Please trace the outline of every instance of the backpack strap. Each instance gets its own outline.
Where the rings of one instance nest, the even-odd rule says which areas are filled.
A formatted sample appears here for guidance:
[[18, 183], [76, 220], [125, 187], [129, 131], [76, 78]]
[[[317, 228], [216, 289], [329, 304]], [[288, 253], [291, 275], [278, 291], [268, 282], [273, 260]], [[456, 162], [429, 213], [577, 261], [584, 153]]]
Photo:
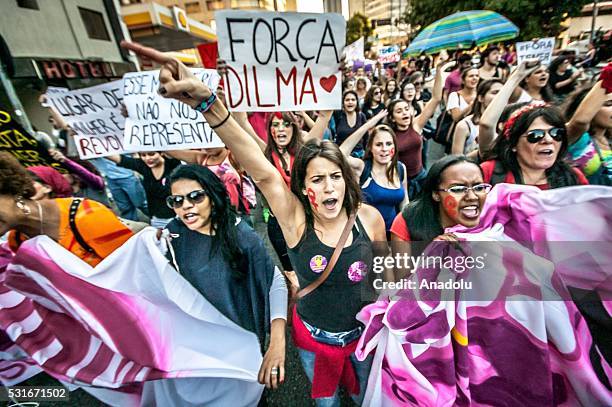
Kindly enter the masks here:
[[404, 169], [404, 165], [400, 162], [398, 160], [397, 164], [397, 168], [400, 182], [400, 184], [403, 183], [404, 178], [405, 176]]
[[82, 248], [88, 252], [100, 257], [90, 245], [86, 243], [85, 239], [83, 238], [78, 229], [76, 222], [76, 215], [80, 206], [82, 199], [73, 199], [69, 209], [69, 225], [72, 232], [77, 242]]

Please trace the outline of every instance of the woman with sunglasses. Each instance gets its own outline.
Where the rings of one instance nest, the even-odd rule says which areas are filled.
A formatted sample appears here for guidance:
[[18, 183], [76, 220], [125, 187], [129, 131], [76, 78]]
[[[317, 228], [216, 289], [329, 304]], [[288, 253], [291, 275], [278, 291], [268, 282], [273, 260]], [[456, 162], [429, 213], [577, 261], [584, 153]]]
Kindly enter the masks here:
[[568, 157], [576, 166], [582, 170], [591, 184], [612, 186], [612, 145], [611, 141], [612, 123], [612, 62], [604, 68], [600, 80], [591, 88], [585, 88], [572, 95], [566, 107], [566, 117], [572, 117], [567, 125], [569, 146], [568, 151]]
[[365, 98], [362, 110], [365, 116], [368, 120], [377, 115], [381, 111], [385, 109], [385, 105], [382, 100], [382, 89], [379, 85], [374, 85], [369, 89]]
[[458, 225], [473, 227], [478, 225], [480, 216], [487, 194], [492, 186], [484, 182], [484, 175], [478, 164], [464, 156], [456, 155], [449, 155], [435, 162], [429, 170], [420, 195], [409, 203], [394, 219], [391, 229], [391, 241], [411, 241], [428, 243], [436, 239], [443, 240], [448, 240], [449, 236], [442, 236], [445, 229]]
[[437, 66], [432, 98], [425, 106], [421, 113], [415, 116], [413, 107], [404, 100], [400, 99], [395, 100], [390, 103], [388, 109], [387, 122], [393, 130], [397, 138], [397, 152], [399, 161], [403, 163], [406, 167], [406, 172], [409, 185], [409, 198], [412, 199], [421, 190], [421, 185], [425, 178], [426, 172], [422, 159], [423, 141], [422, 133], [425, 126], [434, 113], [442, 97], [442, 90], [443, 86], [441, 65], [445, 62], [442, 59]]
[[[168, 182], [171, 193], [166, 199], [167, 206], [175, 212], [176, 218], [166, 226], [170, 233], [172, 249], [169, 256], [182, 275], [217, 309], [236, 324], [258, 336], [262, 350], [265, 344], [266, 333], [270, 333], [270, 344], [264, 356], [259, 375], [259, 382], [274, 390], [284, 381], [285, 335], [287, 291], [283, 277], [275, 266], [258, 235], [245, 222], [238, 220], [223, 184], [217, 176], [206, 167], [191, 164], [178, 167], [169, 177]], [[214, 339], [222, 341], [223, 337]]]
[[151, 225], [157, 228], [163, 229], [174, 217], [174, 213], [166, 206], [165, 201], [170, 192], [167, 183], [167, 176], [182, 163], [178, 159], [166, 157], [160, 152], [154, 151], [149, 152], [139, 152], [139, 158], [133, 158], [127, 155], [114, 155], [106, 157], [121, 167], [127, 168], [142, 175], [143, 179], [142, 184], [144, 188], [147, 200]]
[[276, 215], [289, 249], [289, 253], [302, 287], [310, 286], [326, 268], [344, 230], [347, 242], [339, 247], [339, 255], [329, 277], [298, 302], [293, 320], [293, 334], [300, 351], [302, 364], [313, 384], [312, 394], [320, 406], [339, 402], [337, 392], [340, 381], [347, 385], [358, 403], [363, 398], [370, 361], [357, 362], [352, 353], [361, 331], [361, 324], [354, 318], [362, 306], [361, 294], [362, 282], [372, 266], [373, 258], [371, 241], [386, 240], [383, 219], [375, 208], [360, 203], [360, 191], [350, 168], [337, 146], [329, 141], [309, 140], [299, 151], [293, 166], [290, 189], [276, 169], [258, 149], [253, 139], [240, 126], [206, 86], [195, 78], [182, 63], [150, 48], [124, 42], [126, 47], [161, 64], [160, 79], [160, 93], [167, 97], [177, 98], [195, 108], [205, 106], [203, 114], [212, 127], [255, 181]]
[[502, 182], [529, 185], [533, 185], [541, 189], [549, 189], [588, 183], [581, 171], [568, 165], [564, 160], [568, 145], [567, 133], [562, 114], [557, 108], [551, 107], [540, 102], [527, 105], [515, 111], [505, 123], [503, 133], [499, 135], [492, 150], [491, 158], [481, 164], [485, 177], [485, 181], [493, 185]]
[[408, 81], [404, 81], [401, 88], [400, 98], [407, 102], [414, 110], [414, 115], [417, 116], [420, 114], [423, 109], [424, 105], [421, 101], [417, 100], [417, 96], [416, 89], [414, 84]]

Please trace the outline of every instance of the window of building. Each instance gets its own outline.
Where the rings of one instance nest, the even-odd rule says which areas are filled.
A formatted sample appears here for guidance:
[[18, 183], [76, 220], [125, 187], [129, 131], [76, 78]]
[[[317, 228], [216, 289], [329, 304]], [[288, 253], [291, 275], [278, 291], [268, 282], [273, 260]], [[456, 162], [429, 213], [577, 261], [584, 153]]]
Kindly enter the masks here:
[[101, 40], [110, 41], [110, 37], [105, 24], [104, 18], [102, 13], [92, 10], [79, 7], [79, 11], [85, 27], [88, 34], [89, 38], [94, 39]]
[[39, 10], [38, 0], [17, 0], [17, 3], [18, 7], [23, 8], [35, 10]]
[[185, 5], [185, 10], [187, 14], [197, 13], [201, 12], [201, 10], [200, 3], [197, 1], [194, 1], [190, 2], [186, 2]]
[[224, 1], [222, 0], [207, 0], [206, 5], [207, 3], [207, 9], [210, 11], [219, 10], [224, 9]]

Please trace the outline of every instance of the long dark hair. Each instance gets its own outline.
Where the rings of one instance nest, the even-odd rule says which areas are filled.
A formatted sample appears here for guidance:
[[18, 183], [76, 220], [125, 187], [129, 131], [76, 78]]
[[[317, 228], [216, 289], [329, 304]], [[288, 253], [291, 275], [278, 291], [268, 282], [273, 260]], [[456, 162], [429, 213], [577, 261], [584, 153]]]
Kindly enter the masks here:
[[344, 101], [346, 97], [346, 96], [350, 94], [354, 96], [356, 100], [355, 113], [357, 113], [357, 116], [360, 111], [359, 102], [359, 97], [356, 91], [354, 90], [348, 90], [343, 92], [342, 97], [342, 107], [341, 109], [344, 113]]
[[[392, 78], [387, 81], [384, 86], [384, 100], [385, 102], [393, 99], [397, 96], [399, 88], [398, 83], [396, 79]], [[396, 83], [395, 84], [395, 90], [390, 94], [388, 90], [389, 84], [392, 82]]]
[[400, 90], [400, 95], [399, 99], [403, 100], [410, 104], [415, 110], [418, 116], [421, 112], [421, 108], [418, 102], [416, 95], [416, 86], [415, 89], [415, 96], [412, 101], [407, 101], [404, 97], [404, 90], [406, 86], [410, 85], [415, 86], [413, 83], [408, 80], [405, 80], [402, 84]]
[[210, 200], [211, 207], [210, 222], [213, 237], [209, 255], [212, 257], [214, 253], [221, 252], [224, 259], [230, 266], [235, 277], [244, 278], [248, 269], [245, 258], [237, 243], [238, 239], [236, 225], [236, 214], [223, 183], [213, 172], [206, 167], [194, 164], [179, 166], [173, 170], [168, 179], [169, 186], [181, 179], [194, 181], [200, 184]]
[[[399, 130], [395, 121], [393, 118], [393, 111], [396, 105], [400, 103], [409, 103], [402, 98], [399, 99], [396, 99], [390, 102], [389, 106], [387, 107], [387, 111], [388, 111], [386, 120], [388, 125], [396, 132], [399, 131]], [[412, 122], [411, 125], [412, 127]]]
[[[493, 157], [501, 163], [505, 170], [511, 171], [515, 178], [517, 184], [522, 183], [522, 175], [520, 166], [517, 157], [517, 153], [513, 151], [518, 143], [519, 139], [527, 130], [533, 121], [539, 117], [552, 126], [565, 129], [565, 121], [563, 115], [557, 107], [544, 106], [542, 107], [535, 107], [519, 116], [510, 127], [508, 137], [503, 134], [499, 135], [493, 147]], [[545, 171], [548, 184], [552, 188], [556, 188], [574, 185], [578, 184], [577, 176], [573, 170], [564, 160], [568, 146], [568, 140], [566, 134], [562, 141], [560, 149], [553, 165]]]
[[338, 146], [329, 140], [309, 139], [299, 151], [295, 159], [293, 170], [291, 176], [291, 190], [299, 199], [304, 209], [308, 225], [314, 226], [314, 218], [308, 198], [304, 195], [306, 174], [307, 167], [310, 161], [317, 157], [322, 157], [332, 162], [340, 167], [346, 187], [343, 204], [348, 216], [352, 213], [356, 213], [361, 202], [361, 190], [352, 170]]
[[[540, 89], [540, 93], [544, 102], [551, 102], [553, 98], [553, 93], [549, 82], [547, 82], [547, 83], [544, 87]], [[520, 83], [520, 87], [527, 91], [527, 81], [536, 71], [540, 69], [541, 68], [536, 68], [536, 70], [532, 72]], [[550, 69], [548, 69], [550, 76]]]
[[381, 132], [386, 132], [390, 134], [392, 138], [394, 146], [394, 154], [391, 161], [390, 165], [386, 170], [386, 175], [389, 182], [393, 183], [398, 161], [398, 156], [397, 139], [394, 131], [387, 125], [379, 125], [374, 128], [369, 136], [366, 147], [365, 152], [364, 160], [372, 159], [372, 148], [374, 140], [377, 134]]
[[364, 110], [370, 109], [373, 101], [374, 95], [375, 90], [380, 90], [382, 96], [382, 89], [380, 86], [376, 85], [372, 85], [365, 95], [363, 106]]
[[302, 141], [301, 132], [291, 116], [287, 112], [281, 113], [274, 113], [270, 115], [266, 126], [268, 137], [268, 142], [264, 154], [270, 163], [274, 163], [272, 156], [275, 154], [279, 157], [281, 164], [286, 171], [290, 171], [289, 164], [285, 162], [283, 156], [280, 152], [271, 134], [272, 120], [275, 118], [280, 118], [284, 121], [289, 122], [293, 131], [291, 140], [287, 146], [287, 150], [291, 156], [295, 156], [295, 155], [303, 143]]
[[448, 168], [454, 165], [466, 162], [473, 164], [479, 169], [482, 175], [482, 170], [478, 164], [472, 160], [462, 155], [448, 155], [435, 162], [429, 170], [421, 190], [417, 197], [404, 207], [402, 214], [406, 222], [408, 230], [410, 234], [411, 241], [431, 242], [436, 237], [443, 233], [444, 231], [440, 221], [439, 208], [439, 203], [433, 199], [433, 192], [438, 191], [443, 173]]
[[479, 83], [477, 87], [477, 93], [471, 112], [472, 116], [472, 122], [477, 125], [484, 110], [483, 103], [479, 99], [481, 96], [483, 99], [495, 83], [504, 84], [503, 80], [494, 78], [494, 79], [485, 80]]

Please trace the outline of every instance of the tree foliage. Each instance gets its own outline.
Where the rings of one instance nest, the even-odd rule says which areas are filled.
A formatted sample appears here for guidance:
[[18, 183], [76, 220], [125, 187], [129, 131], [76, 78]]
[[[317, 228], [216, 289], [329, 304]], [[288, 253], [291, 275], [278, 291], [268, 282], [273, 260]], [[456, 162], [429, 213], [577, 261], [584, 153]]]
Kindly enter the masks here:
[[421, 29], [441, 18], [459, 11], [478, 10], [490, 10], [500, 13], [512, 21], [520, 29], [519, 40], [530, 40], [537, 37], [557, 37], [563, 30], [561, 23], [565, 18], [579, 15], [582, 8], [585, 4], [593, 2], [590, 0], [434, 0], [412, 0], [411, 6], [406, 9], [404, 20], [414, 26], [420, 26]]
[[374, 31], [366, 17], [360, 13], [356, 13], [348, 20], [346, 28], [346, 45], [350, 44], [357, 40], [361, 37], [364, 37], [365, 43], [365, 49], [367, 50], [371, 47], [371, 43], [368, 43], [367, 38], [373, 36]]

